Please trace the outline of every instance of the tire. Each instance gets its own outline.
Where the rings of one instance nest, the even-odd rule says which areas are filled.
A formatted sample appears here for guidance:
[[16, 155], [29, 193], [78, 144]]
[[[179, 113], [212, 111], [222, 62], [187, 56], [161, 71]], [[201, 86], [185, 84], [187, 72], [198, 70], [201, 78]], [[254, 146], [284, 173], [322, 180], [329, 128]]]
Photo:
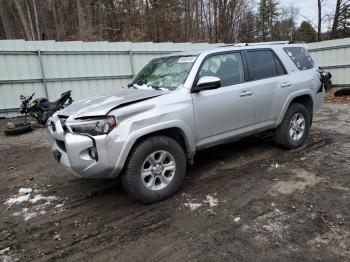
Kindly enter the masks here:
[[[280, 125], [275, 132], [275, 139], [276, 143], [282, 146], [287, 149], [295, 149], [301, 147], [305, 142], [308, 136], [310, 127], [310, 113], [304, 105], [297, 103], [292, 103], [289, 107]], [[302, 123], [302, 118], [304, 121], [304, 125], [296, 123]], [[300, 131], [303, 130], [303, 132]]]
[[334, 95], [335, 97], [346, 96], [350, 95], [350, 88], [340, 88], [342, 89], [337, 89], [339, 90], [335, 91]]
[[[165, 136], [154, 136], [143, 140], [136, 145], [131, 152], [127, 161], [125, 169], [122, 175], [122, 183], [124, 188], [132, 198], [139, 200], [145, 203], [155, 203], [166, 199], [174, 195], [182, 185], [185, 177], [186, 169], [186, 159], [185, 154], [181, 146], [172, 138]], [[152, 165], [151, 162], [155, 163]]]
[[16, 124], [15, 127], [11, 128], [8, 128], [4, 130], [4, 133], [7, 135], [17, 135], [25, 133], [32, 131], [33, 131], [31, 124], [27, 123], [24, 123], [20, 124]]

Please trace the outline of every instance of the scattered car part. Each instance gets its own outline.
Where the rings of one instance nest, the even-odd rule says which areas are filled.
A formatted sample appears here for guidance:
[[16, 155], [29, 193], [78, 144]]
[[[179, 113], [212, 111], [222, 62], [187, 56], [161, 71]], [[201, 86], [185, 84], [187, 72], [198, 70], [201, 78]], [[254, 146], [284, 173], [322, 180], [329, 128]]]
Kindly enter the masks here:
[[341, 88], [335, 91], [334, 95], [335, 97], [346, 96], [350, 95], [350, 87], [346, 88]]
[[22, 123], [13, 125], [10, 126], [6, 126], [4, 133], [7, 135], [17, 135], [25, 133], [32, 131], [33, 131], [33, 129], [30, 123]]

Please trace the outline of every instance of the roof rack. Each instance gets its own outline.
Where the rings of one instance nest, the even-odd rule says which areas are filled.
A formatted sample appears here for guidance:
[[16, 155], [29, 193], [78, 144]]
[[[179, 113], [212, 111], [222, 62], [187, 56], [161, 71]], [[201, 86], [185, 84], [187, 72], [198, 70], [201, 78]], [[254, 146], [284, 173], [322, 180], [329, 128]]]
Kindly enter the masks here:
[[291, 44], [294, 42], [288, 41], [271, 41], [269, 42], [261, 42], [245, 43], [239, 43], [227, 44], [223, 46], [219, 46], [222, 47], [232, 46], [237, 47], [249, 46], [264, 45], [276, 45], [287, 44]]

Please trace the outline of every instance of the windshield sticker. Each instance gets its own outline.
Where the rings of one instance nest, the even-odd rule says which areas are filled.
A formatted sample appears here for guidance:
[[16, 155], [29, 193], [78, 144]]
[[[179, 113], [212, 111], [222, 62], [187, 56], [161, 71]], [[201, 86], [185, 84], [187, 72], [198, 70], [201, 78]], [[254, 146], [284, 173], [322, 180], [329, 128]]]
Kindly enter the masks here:
[[194, 56], [190, 56], [192, 57], [184, 57], [178, 58], [180, 59], [176, 62], [179, 63], [193, 63], [196, 59], [196, 57]]

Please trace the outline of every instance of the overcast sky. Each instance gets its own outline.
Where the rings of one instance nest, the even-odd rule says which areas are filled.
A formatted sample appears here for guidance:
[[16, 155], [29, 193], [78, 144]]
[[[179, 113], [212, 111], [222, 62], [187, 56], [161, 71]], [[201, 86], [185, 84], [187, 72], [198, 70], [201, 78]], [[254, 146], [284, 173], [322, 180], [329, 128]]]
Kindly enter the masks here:
[[[285, 6], [289, 6], [292, 5], [300, 9], [300, 13], [308, 18], [316, 24], [317, 24], [317, 0], [280, 0], [281, 5]], [[335, 8], [336, 0], [324, 0], [322, 6], [322, 14], [323, 16], [327, 14], [333, 15], [335, 10]], [[302, 20], [306, 19], [299, 15], [298, 18], [298, 22], [299, 24]], [[325, 18], [325, 22], [322, 26], [327, 28], [328, 25], [328, 22]]]

